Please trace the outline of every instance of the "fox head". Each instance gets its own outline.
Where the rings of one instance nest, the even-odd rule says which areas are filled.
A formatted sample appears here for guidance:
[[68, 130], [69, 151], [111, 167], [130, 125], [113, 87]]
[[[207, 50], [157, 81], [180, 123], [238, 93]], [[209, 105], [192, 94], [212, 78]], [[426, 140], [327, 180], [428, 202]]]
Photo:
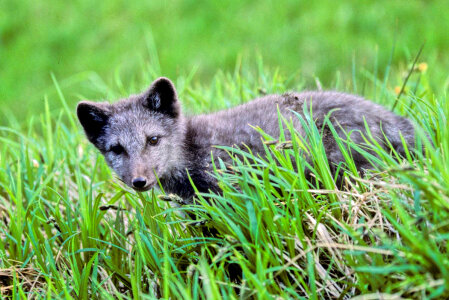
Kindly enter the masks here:
[[124, 183], [138, 191], [145, 191], [150, 189], [157, 183], [157, 179], [165, 176], [179, 167], [182, 155], [182, 142], [184, 138], [184, 126], [177, 94], [173, 84], [169, 79], [161, 77], [153, 82], [148, 90], [138, 95], [134, 95], [113, 104], [84, 101], [80, 102], [77, 107], [77, 115], [88, 139], [104, 156], [107, 163], [117, 174]]

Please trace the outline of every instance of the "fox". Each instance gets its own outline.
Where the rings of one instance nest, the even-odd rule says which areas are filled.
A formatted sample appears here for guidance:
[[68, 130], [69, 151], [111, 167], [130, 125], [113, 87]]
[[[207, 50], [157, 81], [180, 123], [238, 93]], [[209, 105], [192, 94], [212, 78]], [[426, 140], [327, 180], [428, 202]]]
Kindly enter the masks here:
[[[372, 136], [386, 149], [394, 148], [399, 154], [404, 155], [405, 150], [403, 141], [408, 145], [413, 145], [415, 136], [414, 126], [410, 120], [394, 113], [360, 96], [334, 91], [308, 91], [266, 95], [235, 107], [207, 114], [187, 116], [181, 112], [181, 107], [175, 87], [171, 80], [161, 76], [153, 82], [148, 89], [139, 94], [132, 95], [115, 103], [84, 101], [79, 102], [77, 106], [77, 116], [89, 141], [100, 151], [109, 167], [118, 175], [119, 179], [137, 192], [145, 192], [160, 184], [165, 192], [177, 195], [186, 201], [192, 201], [196, 193], [193, 183], [198, 192], [221, 192], [213, 170], [214, 162], [220, 160], [226, 164], [232, 164], [232, 158], [226, 150], [216, 146], [239, 147], [247, 147], [255, 155], [265, 155], [265, 146], [259, 128], [275, 139], [280, 138], [279, 113], [285, 118], [292, 120], [295, 128], [299, 134], [305, 134], [297, 115], [303, 115], [304, 105], [311, 107], [312, 116], [318, 129], [324, 129], [327, 117], [340, 137], [344, 137], [349, 131], [351, 140], [358, 144], [363, 144], [367, 125]], [[334, 172], [338, 164], [345, 161], [336, 141], [331, 135], [323, 135], [323, 143], [330, 168]], [[373, 165], [360, 153], [352, 151], [352, 156], [359, 172], [372, 169]]]

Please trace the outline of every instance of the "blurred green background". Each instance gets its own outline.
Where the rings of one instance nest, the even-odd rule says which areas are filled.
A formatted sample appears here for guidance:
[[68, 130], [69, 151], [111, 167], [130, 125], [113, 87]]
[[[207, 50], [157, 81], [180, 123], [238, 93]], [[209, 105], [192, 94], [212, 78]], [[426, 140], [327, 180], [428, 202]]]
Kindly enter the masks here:
[[[449, 37], [448, 0], [422, 1], [363, 1], [359, 0], [345, 1], [198, 1], [191, 0], [153, 1], [94, 1], [88, 0], [66, 1], [49, 0], [45, 1], [3, 0], [0, 4], [0, 113], [2, 120], [13, 115], [19, 121], [31, 114], [42, 112], [44, 95], [48, 96], [52, 109], [60, 107], [51, 78], [52, 72], [60, 84], [70, 106], [81, 98], [100, 99], [106, 95], [98, 88], [100, 80], [105, 86], [114, 84], [119, 75], [124, 86], [129, 85], [142, 75], [143, 65], [150, 63], [163, 75], [173, 78], [195, 71], [193, 81], [207, 84], [218, 70], [232, 71], [240, 59], [246, 64], [255, 64], [255, 57], [263, 57], [264, 66], [278, 70], [287, 76], [299, 76], [312, 87], [317, 76], [325, 87], [331, 87], [336, 77], [351, 78], [354, 71], [373, 70], [373, 66], [378, 66], [378, 78], [390, 66], [406, 66], [412, 62], [421, 44], [426, 43], [420, 60], [428, 62], [433, 86], [447, 85]], [[389, 61], [394, 45], [397, 45], [390, 65]]]

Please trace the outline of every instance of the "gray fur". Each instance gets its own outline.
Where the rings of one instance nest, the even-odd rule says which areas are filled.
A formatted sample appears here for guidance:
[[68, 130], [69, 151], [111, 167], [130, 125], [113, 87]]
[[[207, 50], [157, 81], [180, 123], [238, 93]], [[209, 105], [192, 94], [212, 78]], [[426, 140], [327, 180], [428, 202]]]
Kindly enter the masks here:
[[[89, 140], [102, 152], [108, 164], [128, 186], [133, 187], [132, 180], [138, 176], [147, 179], [147, 186], [135, 190], [144, 191], [153, 187], [159, 178], [165, 191], [177, 194], [186, 199], [192, 199], [194, 192], [188, 179], [189, 174], [200, 192], [206, 192], [210, 190], [219, 191], [216, 181], [210, 174], [211, 168], [211, 151], [214, 157], [229, 163], [231, 158], [223, 151], [212, 146], [219, 145], [224, 146], [247, 145], [254, 154], [264, 153], [261, 137], [251, 126], [258, 126], [274, 138], [279, 137], [277, 106], [285, 118], [291, 118], [300, 134], [305, 134], [292, 111], [302, 113], [304, 102], [308, 105], [312, 103], [313, 117], [318, 127], [322, 127], [324, 118], [332, 110], [331, 120], [340, 135], [344, 136], [343, 131], [352, 132], [351, 139], [361, 145], [366, 120], [374, 137], [384, 145], [384, 133], [399, 153], [404, 151], [400, 137], [400, 132], [410, 146], [414, 144], [414, 129], [410, 121], [358, 96], [336, 92], [307, 92], [265, 96], [236, 107], [214, 113], [187, 117], [182, 115], [174, 86], [167, 78], [158, 78], [152, 85], [149, 90], [141, 94], [131, 96], [114, 104], [81, 101], [77, 109], [78, 116]], [[323, 141], [331, 167], [344, 160], [333, 138], [325, 134]], [[372, 168], [370, 164], [359, 154], [354, 151], [353, 156], [359, 170]], [[111, 147], [118, 144], [124, 147], [125, 152], [118, 155], [111, 151]], [[160, 137], [158, 145], [153, 146], [148, 143], [148, 138], [153, 136]]]

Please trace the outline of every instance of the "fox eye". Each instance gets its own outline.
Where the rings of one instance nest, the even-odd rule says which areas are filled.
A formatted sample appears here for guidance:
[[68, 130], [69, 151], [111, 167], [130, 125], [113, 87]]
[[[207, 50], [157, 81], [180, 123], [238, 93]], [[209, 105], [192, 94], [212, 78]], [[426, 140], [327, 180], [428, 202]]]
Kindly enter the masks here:
[[153, 146], [157, 145], [159, 141], [159, 137], [155, 136], [151, 137], [150, 136], [147, 140], [148, 143]]
[[119, 155], [123, 153], [124, 152], [124, 148], [119, 144], [115, 144], [117, 145], [113, 145], [110, 149], [110, 151], [111, 151], [117, 155]]

